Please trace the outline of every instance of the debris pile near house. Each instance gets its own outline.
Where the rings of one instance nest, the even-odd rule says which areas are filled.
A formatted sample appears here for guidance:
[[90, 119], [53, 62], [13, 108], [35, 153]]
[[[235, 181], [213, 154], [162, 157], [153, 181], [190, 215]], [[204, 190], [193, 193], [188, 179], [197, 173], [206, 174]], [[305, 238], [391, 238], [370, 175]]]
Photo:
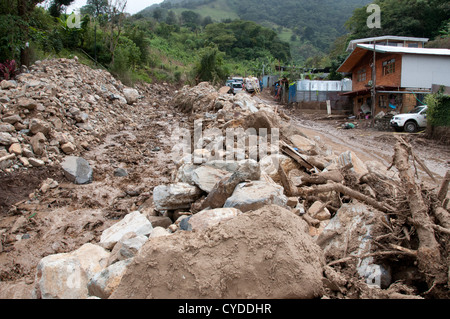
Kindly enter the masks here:
[[[77, 228], [95, 230], [95, 235], [88, 234], [83, 245], [60, 253], [47, 253], [39, 262], [31, 285], [33, 298], [356, 298], [448, 298], [450, 218], [446, 198], [450, 176], [434, 190], [418, 184], [410, 163], [423, 164], [405, 140], [398, 138], [391, 168], [375, 161], [363, 162], [351, 150], [337, 154], [317, 137], [306, 136], [283, 112], [244, 93], [233, 95], [220, 93], [206, 82], [194, 87], [184, 86], [169, 99], [170, 91], [164, 85], [158, 88], [138, 87], [143, 97], [138, 107], [166, 108], [149, 120], [154, 121], [171, 107], [175, 114], [183, 114], [185, 129], [178, 142], [187, 137], [188, 143], [174, 156], [166, 146], [174, 141], [168, 139], [152, 149], [172, 171], [168, 180], [162, 179], [148, 191], [145, 186], [123, 187], [123, 197], [129, 196], [133, 201], [113, 223], [107, 223], [105, 218], [96, 219], [102, 209], [88, 211], [90, 219]], [[8, 91], [7, 111], [3, 112], [1, 120], [18, 114], [20, 119], [5, 139], [14, 138], [25, 149], [30, 139], [42, 132], [43, 156], [62, 163], [67, 178], [86, 187], [92, 173], [80, 156], [78, 145], [85, 141], [89, 144], [123, 119], [138, 126], [140, 114], [133, 103], [139, 95], [125, 96], [125, 88], [100, 70], [91, 82], [81, 87], [87, 94], [70, 96], [70, 82], [64, 91], [57, 90], [65, 84], [57, 85], [55, 95], [47, 90], [24, 90], [25, 97], [39, 101], [39, 94], [48, 94], [43, 100], [39, 119], [35, 109], [22, 108], [14, 97], [18, 92]], [[51, 118], [57, 118], [66, 125], [77, 151], [61, 158], [62, 143], [54, 143], [58, 151], [48, 148], [58, 130]], [[36, 66], [43, 84], [47, 74], [85, 68], [72, 61], [44, 62]], [[137, 157], [130, 161], [141, 169], [129, 179], [127, 170], [114, 170], [115, 180], [148, 183], [150, 179], [139, 179], [148, 172], [148, 162]], [[76, 105], [88, 115], [86, 124], [92, 125], [92, 130], [80, 127], [75, 117], [66, 112]], [[99, 200], [117, 191], [113, 182], [92, 195]], [[32, 117], [46, 122], [50, 132], [32, 130]], [[66, 240], [77, 231], [69, 223], [67, 228], [49, 230], [44, 237], [62, 230]], [[50, 194], [56, 187], [54, 181], [48, 180], [43, 186]], [[130, 147], [127, 156], [144, 152]], [[80, 210], [72, 210], [71, 219], [81, 216]], [[91, 69], [87, 69], [83, 81], [89, 81]], [[54, 75], [52, 82], [61, 81], [62, 77]], [[83, 100], [93, 95], [93, 103]], [[98, 81], [105, 81], [103, 90]], [[161, 95], [168, 98], [159, 103]], [[46, 105], [48, 99], [56, 104]], [[136, 134], [146, 131], [138, 128]]]

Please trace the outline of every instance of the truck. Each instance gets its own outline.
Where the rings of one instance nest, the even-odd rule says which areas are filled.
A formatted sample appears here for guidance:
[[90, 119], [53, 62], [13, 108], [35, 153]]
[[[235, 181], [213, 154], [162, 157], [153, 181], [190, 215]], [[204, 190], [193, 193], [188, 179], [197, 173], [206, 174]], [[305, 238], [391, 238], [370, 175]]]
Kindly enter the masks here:
[[412, 133], [416, 132], [420, 128], [425, 128], [427, 124], [426, 115], [428, 109], [427, 105], [421, 105], [423, 106], [418, 106], [408, 113], [394, 115], [390, 122], [391, 127], [393, 127], [396, 131], [400, 131], [404, 130], [405, 132]]
[[246, 92], [252, 93], [256, 91], [260, 91], [259, 81], [258, 78], [254, 77], [249, 77], [244, 79], [245, 89], [248, 91]]

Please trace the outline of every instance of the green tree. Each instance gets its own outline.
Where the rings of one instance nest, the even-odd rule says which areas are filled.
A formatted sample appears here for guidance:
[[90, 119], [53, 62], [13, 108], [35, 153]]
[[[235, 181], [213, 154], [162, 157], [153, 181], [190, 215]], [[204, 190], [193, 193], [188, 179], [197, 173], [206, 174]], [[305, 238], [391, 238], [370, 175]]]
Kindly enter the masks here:
[[229, 76], [229, 72], [224, 63], [223, 54], [216, 48], [206, 48], [201, 55], [199, 61], [195, 65], [193, 71], [194, 78], [197, 83], [204, 81], [208, 81], [214, 83], [218, 83], [222, 82]]
[[374, 3], [380, 6], [381, 12], [381, 28], [375, 28], [371, 29], [367, 27], [367, 19], [370, 14], [366, 12], [367, 6], [356, 9], [345, 25], [350, 30], [352, 39], [386, 35], [410, 36], [434, 38], [439, 35], [439, 32], [448, 20], [450, 13], [450, 3], [446, 0], [375, 0]]
[[59, 17], [61, 14], [63, 9], [68, 6], [72, 4], [74, 0], [52, 0], [52, 1], [49, 8], [49, 12], [52, 16], [57, 17]]

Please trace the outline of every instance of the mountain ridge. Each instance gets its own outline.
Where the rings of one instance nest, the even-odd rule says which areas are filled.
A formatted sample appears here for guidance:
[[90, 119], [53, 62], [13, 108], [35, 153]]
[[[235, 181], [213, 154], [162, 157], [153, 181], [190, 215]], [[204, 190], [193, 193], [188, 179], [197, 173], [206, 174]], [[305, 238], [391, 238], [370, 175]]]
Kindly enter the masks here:
[[308, 0], [285, 0], [281, 3], [270, 0], [249, 0], [245, 1], [231, 0], [164, 0], [161, 4], [144, 9], [140, 14], [149, 14], [157, 8], [167, 11], [171, 10], [179, 14], [183, 11], [188, 10], [194, 11], [204, 17], [209, 16], [214, 21], [241, 19], [255, 22], [263, 26], [271, 28], [278, 33], [281, 39], [290, 43], [293, 59], [297, 62], [304, 62], [307, 58], [327, 53], [336, 39], [348, 32], [343, 25], [351, 17], [354, 9], [362, 7], [373, 1], [367, 0], [318, 0], [313, 2]]

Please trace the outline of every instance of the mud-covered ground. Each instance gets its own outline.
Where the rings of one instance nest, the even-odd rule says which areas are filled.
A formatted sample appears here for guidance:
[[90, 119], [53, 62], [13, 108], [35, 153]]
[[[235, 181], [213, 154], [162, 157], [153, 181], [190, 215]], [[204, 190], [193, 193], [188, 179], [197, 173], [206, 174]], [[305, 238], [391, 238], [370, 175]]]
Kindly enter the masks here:
[[[169, 104], [163, 108], [144, 101], [139, 122], [125, 123], [123, 131], [118, 129], [101, 137], [99, 143], [91, 145], [81, 156], [88, 160], [94, 171], [94, 181], [89, 185], [76, 185], [67, 181], [59, 167], [32, 168], [11, 173], [0, 172], [0, 298], [30, 298], [37, 264], [42, 257], [52, 254], [73, 251], [88, 242], [98, 241], [101, 232], [126, 214], [137, 209], [148, 215], [154, 214], [151, 201], [152, 191], [155, 186], [168, 182], [176, 167], [170, 159], [171, 144], [170, 137], [172, 129], [177, 126], [185, 126], [189, 121], [186, 116], [178, 113]], [[319, 120], [310, 115], [303, 114], [290, 109], [285, 109], [286, 114], [290, 116], [293, 123], [299, 126], [308, 137], [319, 136], [322, 142], [339, 152], [352, 149], [363, 161], [375, 159], [389, 166], [391, 162], [395, 141], [394, 133], [363, 129], [345, 130], [341, 128], [342, 120]], [[425, 181], [437, 187], [445, 173], [450, 167], [450, 148], [425, 139], [419, 135], [413, 135], [409, 137], [414, 148], [414, 152], [434, 174], [435, 183], [418, 164], [417, 168], [420, 176]], [[44, 193], [40, 189], [47, 177], [57, 181], [59, 186]], [[113, 174], [117, 168], [124, 168], [129, 175], [120, 177]], [[270, 96], [264, 95], [259, 98], [276, 106]]]
[[[137, 209], [146, 214], [153, 214], [151, 198], [153, 187], [168, 182], [175, 167], [168, 156], [171, 150], [170, 139], [172, 128], [183, 123], [183, 117], [165, 106], [153, 105], [152, 101], [143, 100], [139, 122], [125, 123], [122, 130], [117, 129], [99, 138], [99, 142], [92, 144], [80, 155], [87, 160], [93, 169], [93, 182], [85, 185], [76, 185], [66, 179], [59, 165], [24, 169], [8, 173], [0, 171], [0, 298], [30, 298], [37, 264], [40, 259], [50, 254], [70, 252], [89, 242], [97, 242], [102, 231], [130, 212]], [[58, 187], [43, 192], [39, 189], [48, 178], [58, 181]], [[127, 172], [127, 176], [118, 176], [114, 174], [117, 168], [122, 168]]]

